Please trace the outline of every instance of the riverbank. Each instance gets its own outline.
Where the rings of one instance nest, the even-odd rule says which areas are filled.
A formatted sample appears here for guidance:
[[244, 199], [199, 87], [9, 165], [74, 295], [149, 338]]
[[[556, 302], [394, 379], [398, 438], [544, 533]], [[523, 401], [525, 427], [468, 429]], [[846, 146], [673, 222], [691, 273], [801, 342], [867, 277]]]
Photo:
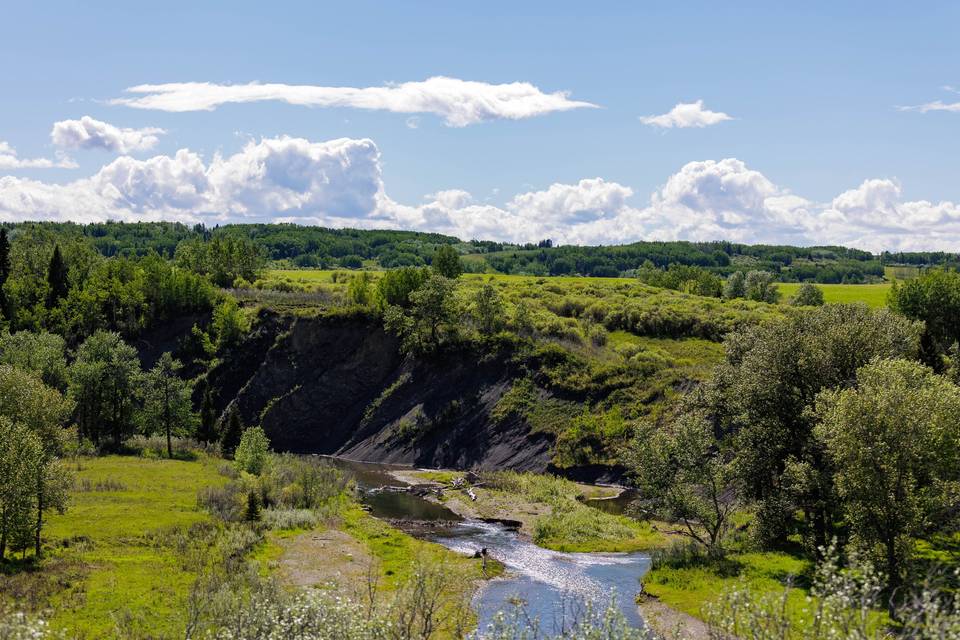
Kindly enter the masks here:
[[520, 533], [544, 548], [567, 552], [622, 552], [647, 551], [668, 546], [672, 540], [657, 525], [602, 511], [584, 504], [584, 500], [617, 497], [623, 488], [579, 484], [554, 476], [500, 471], [478, 474], [447, 471], [419, 470], [391, 470], [392, 476], [401, 482], [426, 488], [423, 497], [468, 519], [515, 523]]

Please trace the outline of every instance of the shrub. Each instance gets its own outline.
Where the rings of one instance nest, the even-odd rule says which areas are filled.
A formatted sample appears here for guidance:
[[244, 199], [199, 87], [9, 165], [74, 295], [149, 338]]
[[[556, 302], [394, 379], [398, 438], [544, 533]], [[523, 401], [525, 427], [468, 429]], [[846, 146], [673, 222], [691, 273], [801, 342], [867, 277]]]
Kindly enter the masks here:
[[271, 529], [282, 530], [305, 529], [312, 529], [322, 522], [320, 516], [314, 511], [310, 509], [265, 509], [262, 513], [262, 521]]
[[[129, 453], [147, 458], [167, 458], [167, 448], [166, 439], [161, 436], [148, 436], [138, 435], [125, 440], [123, 448]], [[171, 444], [174, 458], [185, 460], [195, 459], [199, 453], [215, 454], [217, 450], [208, 444], [201, 443], [191, 438], [179, 437], [172, 437]]]
[[242, 497], [241, 499], [242, 489], [237, 483], [231, 483], [223, 486], [203, 487], [198, 494], [198, 504], [216, 517], [227, 522], [240, 521], [243, 512]]
[[593, 324], [588, 331], [588, 336], [591, 343], [592, 344], [597, 347], [601, 347], [607, 344], [609, 336], [607, 331], [601, 324]]
[[269, 440], [261, 427], [254, 427], [244, 430], [234, 456], [235, 465], [239, 469], [254, 475], [258, 475], [262, 472], [267, 461], [269, 450]]

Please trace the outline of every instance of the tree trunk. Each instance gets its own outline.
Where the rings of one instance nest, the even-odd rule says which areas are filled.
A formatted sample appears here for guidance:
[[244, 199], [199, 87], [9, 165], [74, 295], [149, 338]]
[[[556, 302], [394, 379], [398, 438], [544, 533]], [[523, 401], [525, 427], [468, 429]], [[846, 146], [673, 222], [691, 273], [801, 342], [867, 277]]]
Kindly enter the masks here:
[[888, 612], [891, 618], [896, 620], [895, 594], [900, 584], [900, 580], [896, 555], [896, 537], [890, 534], [885, 540], [888, 588], [889, 593], [888, 608]]
[[5, 507], [0, 516], [0, 562], [5, 561], [5, 555], [7, 535], [7, 511]]
[[170, 402], [168, 397], [168, 393], [165, 389], [164, 400], [165, 404], [164, 411], [164, 416], [165, 424], [168, 455], [168, 459], [172, 459], [171, 429], [170, 408]]
[[35, 535], [35, 556], [38, 560], [41, 556], [41, 535], [43, 520], [44, 503], [43, 498], [44, 494], [43, 489], [43, 475], [44, 471], [42, 467], [38, 472], [37, 489], [37, 517]]

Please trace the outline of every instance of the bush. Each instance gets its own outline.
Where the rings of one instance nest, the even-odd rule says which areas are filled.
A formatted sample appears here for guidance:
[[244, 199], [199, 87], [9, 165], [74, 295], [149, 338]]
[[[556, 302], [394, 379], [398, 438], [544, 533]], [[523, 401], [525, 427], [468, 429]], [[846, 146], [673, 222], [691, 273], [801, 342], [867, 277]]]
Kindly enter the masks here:
[[589, 328], [588, 335], [591, 344], [597, 347], [601, 347], [607, 344], [609, 337], [607, 330], [602, 325], [594, 324]]
[[230, 483], [224, 486], [208, 487], [202, 488], [198, 495], [198, 505], [225, 522], [235, 522], [240, 520], [243, 513], [243, 489], [238, 483]]
[[260, 475], [267, 462], [269, 450], [269, 440], [261, 427], [253, 427], [245, 430], [242, 435], [234, 456], [235, 465], [238, 469], [254, 475]]
[[[166, 437], [158, 436], [149, 436], [137, 435], [126, 440], [123, 445], [124, 450], [132, 454], [147, 458], [167, 458], [167, 452]], [[217, 447], [206, 443], [199, 442], [191, 438], [179, 437], [172, 437], [171, 442], [174, 459], [193, 460], [201, 453], [212, 455], [217, 454]]]
[[265, 509], [262, 513], [262, 521], [271, 529], [278, 530], [311, 529], [317, 526], [321, 521], [320, 516], [314, 511], [310, 509]]

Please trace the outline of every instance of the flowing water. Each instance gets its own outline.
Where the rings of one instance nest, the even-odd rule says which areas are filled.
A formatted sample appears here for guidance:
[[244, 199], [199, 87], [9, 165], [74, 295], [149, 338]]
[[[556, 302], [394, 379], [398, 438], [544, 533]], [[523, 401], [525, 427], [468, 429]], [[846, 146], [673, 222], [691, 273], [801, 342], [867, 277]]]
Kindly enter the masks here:
[[[334, 459], [334, 463], [353, 474], [362, 493], [364, 502], [375, 516], [389, 519], [418, 537], [436, 542], [467, 556], [483, 549], [506, 566], [505, 576], [486, 583], [475, 598], [474, 605], [478, 613], [480, 629], [485, 629], [498, 611], [513, 609], [515, 604], [522, 603], [527, 616], [540, 621], [541, 629], [550, 632], [557, 631], [582, 611], [587, 601], [598, 607], [604, 607], [614, 599], [629, 622], [638, 627], [641, 621], [634, 599], [640, 585], [639, 579], [650, 567], [649, 555], [641, 553], [562, 553], [541, 548], [502, 524], [460, 518], [450, 510], [404, 490], [401, 483], [388, 473], [392, 468], [407, 468]], [[604, 502], [603, 509], [623, 509], [619, 501], [587, 501], [591, 504]], [[432, 526], [404, 526], [404, 520], [412, 524], [428, 521]]]

